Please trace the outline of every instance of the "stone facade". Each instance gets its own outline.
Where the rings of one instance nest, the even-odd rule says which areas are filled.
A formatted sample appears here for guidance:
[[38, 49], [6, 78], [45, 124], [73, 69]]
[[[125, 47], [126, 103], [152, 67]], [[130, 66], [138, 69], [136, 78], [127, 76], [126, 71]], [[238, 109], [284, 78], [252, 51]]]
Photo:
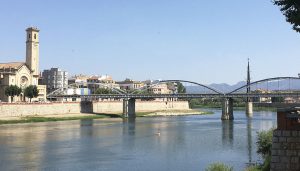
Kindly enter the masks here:
[[299, 171], [300, 169], [300, 131], [284, 130], [275, 130], [273, 133], [272, 149], [271, 170], [272, 171]]
[[[10, 102], [10, 98], [5, 95], [5, 88], [11, 85], [16, 85], [23, 89], [30, 85], [36, 85], [40, 91], [38, 99], [32, 99], [35, 100], [41, 100], [46, 101], [46, 94], [41, 94], [45, 92], [44, 90], [45, 86], [38, 86], [39, 68], [39, 29], [31, 27], [26, 30], [26, 62], [18, 62], [4, 63], [0, 63], [0, 101]], [[16, 101], [24, 101], [25, 99], [22, 93], [20, 98], [16, 97], [13, 99]]]
[[[83, 109], [84, 105], [79, 102], [63, 102], [59, 103], [22, 103], [18, 104], [0, 103], [0, 117], [7, 117], [26, 116], [35, 115], [39, 116], [51, 114], [55, 114], [82, 113], [82, 111], [90, 111], [86, 109]], [[136, 102], [136, 108], [137, 112], [142, 111], [170, 110], [188, 110], [189, 106], [187, 101], [177, 101], [175, 102]], [[123, 113], [123, 101], [115, 101], [109, 102], [94, 102], [92, 106], [93, 113]]]

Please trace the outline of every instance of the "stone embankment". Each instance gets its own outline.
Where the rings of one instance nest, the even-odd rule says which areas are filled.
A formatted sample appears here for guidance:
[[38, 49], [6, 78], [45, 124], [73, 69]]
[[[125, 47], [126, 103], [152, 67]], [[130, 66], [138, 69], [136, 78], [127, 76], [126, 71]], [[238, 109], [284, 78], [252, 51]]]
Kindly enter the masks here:
[[[110, 113], [121, 114], [123, 111], [123, 101], [106, 101], [104, 102], [94, 102], [90, 105], [84, 105], [79, 102], [67, 102], [45, 103], [0, 103], [0, 118], [15, 117], [37, 116], [54, 115], [76, 114], [85, 113]], [[140, 101], [136, 103], [136, 112], [164, 111], [169, 111], [180, 110], [184, 111], [189, 110], [189, 105], [187, 101], [172, 101], [168, 102], [162, 101], [148, 101], [146, 102]]]

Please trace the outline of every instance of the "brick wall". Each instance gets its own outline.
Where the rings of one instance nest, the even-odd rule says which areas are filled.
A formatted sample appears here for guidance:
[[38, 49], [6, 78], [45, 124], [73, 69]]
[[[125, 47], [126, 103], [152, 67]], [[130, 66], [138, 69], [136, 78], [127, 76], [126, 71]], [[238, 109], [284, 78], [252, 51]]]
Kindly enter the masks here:
[[300, 131], [294, 130], [275, 130], [273, 133], [272, 149], [271, 170], [272, 171], [299, 171], [300, 169]]
[[277, 111], [277, 129], [273, 133], [271, 157], [271, 171], [300, 171], [300, 112], [298, 107], [291, 107], [289, 108], [279, 108]]

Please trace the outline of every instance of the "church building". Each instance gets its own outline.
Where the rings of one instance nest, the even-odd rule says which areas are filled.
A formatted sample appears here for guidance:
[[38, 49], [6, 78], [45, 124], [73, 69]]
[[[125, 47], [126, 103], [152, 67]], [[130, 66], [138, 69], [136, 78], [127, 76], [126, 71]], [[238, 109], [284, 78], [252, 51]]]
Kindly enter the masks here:
[[[30, 85], [36, 85], [39, 90], [39, 96], [35, 99], [31, 99], [33, 100], [46, 101], [46, 85], [38, 85], [39, 73], [39, 30], [34, 27], [30, 27], [26, 29], [26, 62], [20, 62], [0, 63], [0, 101], [5, 102], [10, 102], [10, 98], [5, 95], [5, 88], [11, 85], [16, 85], [23, 89]], [[18, 97], [14, 97], [14, 101], [28, 101], [22, 94]]]

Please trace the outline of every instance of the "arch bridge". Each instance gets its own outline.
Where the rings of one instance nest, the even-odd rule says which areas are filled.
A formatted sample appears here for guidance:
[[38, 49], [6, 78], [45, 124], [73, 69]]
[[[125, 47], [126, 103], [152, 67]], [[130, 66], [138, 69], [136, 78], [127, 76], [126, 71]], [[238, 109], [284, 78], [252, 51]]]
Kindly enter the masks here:
[[108, 84], [96, 83], [86, 83], [85, 86], [91, 86], [102, 87], [111, 90], [109, 94], [97, 94], [79, 95], [73, 94], [69, 96], [67, 92], [69, 88], [75, 88], [84, 86], [81, 83], [73, 84], [55, 91], [47, 95], [47, 99], [62, 98], [79, 98], [83, 101], [90, 101], [96, 99], [118, 99], [123, 100], [123, 110], [124, 116], [135, 117], [135, 100], [138, 99], [147, 100], [151, 99], [172, 100], [184, 100], [196, 98], [211, 98], [209, 99], [219, 98], [223, 99], [222, 112], [222, 119], [229, 120], [234, 119], [233, 112], [233, 103], [235, 98], [240, 98], [246, 101], [246, 114], [251, 118], [253, 111], [252, 107], [253, 99], [272, 99], [289, 97], [294, 98], [300, 98], [300, 77], [274, 77], [260, 80], [253, 82], [248, 81], [243, 85], [234, 89], [223, 89], [221, 90], [214, 87], [192, 81], [182, 80], [162, 80], [150, 82], [139, 88], [132, 91], [126, 91]]

